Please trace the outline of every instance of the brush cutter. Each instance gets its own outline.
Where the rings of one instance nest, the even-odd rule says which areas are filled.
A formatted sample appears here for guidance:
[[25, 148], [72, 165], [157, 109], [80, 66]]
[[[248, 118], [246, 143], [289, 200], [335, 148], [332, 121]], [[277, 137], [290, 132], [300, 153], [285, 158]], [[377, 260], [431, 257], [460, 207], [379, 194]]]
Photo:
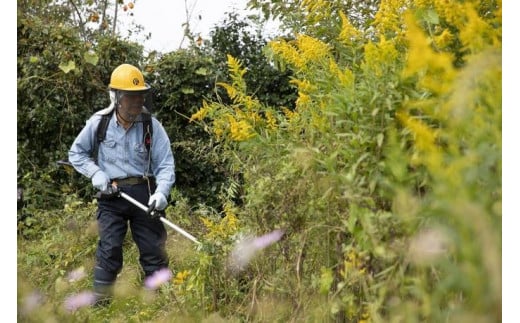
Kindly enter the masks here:
[[[96, 194], [96, 198], [102, 198], [121, 197], [125, 199], [139, 208], [144, 211], [153, 218], [158, 217], [165, 224], [176, 231], [195, 243], [200, 244], [200, 242], [193, 236], [165, 218], [165, 214], [155, 209], [155, 201], [148, 207], [144, 205], [127, 194], [123, 192], [115, 186], [109, 186], [107, 190], [102, 192], [101, 191]], [[72, 164], [67, 160], [60, 160], [56, 162], [58, 166], [62, 166], [69, 170], [74, 170]]]
[[165, 224], [193, 242], [199, 244], [201, 243], [193, 236], [178, 226], [174, 224], [165, 218], [165, 214], [155, 209], [155, 201], [148, 207], [133, 198], [118, 188], [114, 186], [109, 186], [107, 191], [101, 191], [96, 194], [96, 198], [104, 198], [121, 197], [133, 204], [145, 212], [153, 218], [157, 218]]

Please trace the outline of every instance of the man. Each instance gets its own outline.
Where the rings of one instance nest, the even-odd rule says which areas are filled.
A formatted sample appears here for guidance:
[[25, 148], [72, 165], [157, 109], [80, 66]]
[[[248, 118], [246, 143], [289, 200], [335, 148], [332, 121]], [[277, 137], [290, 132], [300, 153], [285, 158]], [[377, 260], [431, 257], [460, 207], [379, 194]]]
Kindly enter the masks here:
[[[107, 191], [110, 185], [123, 191], [141, 203], [151, 205], [155, 202], [155, 209], [160, 211], [165, 209], [171, 188], [175, 181], [174, 160], [169, 139], [162, 125], [156, 118], [151, 116], [145, 107], [145, 97], [150, 88], [139, 69], [129, 64], [122, 64], [112, 71], [109, 88], [111, 103], [109, 107], [96, 113], [90, 118], [73, 143], [69, 151], [69, 160], [78, 172], [90, 178], [94, 187], [102, 192]], [[132, 237], [138, 248], [140, 256], [139, 260], [146, 278], [161, 269], [167, 268], [169, 263], [165, 248], [167, 233], [159, 218], [152, 218], [145, 212], [121, 197], [98, 199], [97, 219], [99, 235], [94, 272], [94, 291], [98, 304], [106, 304], [110, 299], [113, 285], [123, 265], [123, 241], [129, 224], [131, 229]], [[103, 116], [107, 116], [106, 131], [103, 142], [97, 142], [98, 128]]]

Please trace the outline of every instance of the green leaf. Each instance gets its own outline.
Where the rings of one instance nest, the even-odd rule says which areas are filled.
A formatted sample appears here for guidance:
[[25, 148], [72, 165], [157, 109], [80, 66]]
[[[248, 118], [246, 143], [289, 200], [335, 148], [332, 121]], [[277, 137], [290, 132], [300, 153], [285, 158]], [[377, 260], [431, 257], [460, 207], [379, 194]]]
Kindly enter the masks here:
[[199, 68], [194, 72], [198, 75], [204, 75], [202, 76], [208, 75], [208, 70], [206, 68], [202, 67]]
[[357, 217], [352, 214], [351, 213], [346, 222], [346, 227], [347, 225], [348, 232], [353, 233], [354, 233], [355, 228], [357, 223]]
[[40, 59], [36, 56], [31, 56], [29, 60], [30, 63], [37, 63], [39, 60]]
[[182, 88], [181, 91], [184, 94], [193, 94], [195, 92], [193, 88]]
[[384, 138], [384, 134], [383, 133], [379, 133], [377, 136], [377, 146], [380, 147], [382, 146]]
[[439, 16], [435, 10], [431, 9], [429, 9], [423, 12], [420, 12], [421, 18], [425, 21], [429, 23], [434, 25], [438, 25], [439, 23]]
[[424, 20], [432, 24], [439, 24], [439, 17], [437, 13], [432, 9], [430, 9], [426, 11], [424, 15]]
[[59, 67], [63, 72], [67, 74], [67, 73], [76, 68], [75, 62], [71, 60], [69, 60], [66, 64], [62, 62], [63, 63], [60, 63]]
[[320, 293], [326, 296], [329, 292], [334, 279], [333, 278], [332, 270], [328, 268], [323, 267], [321, 268], [320, 287]]
[[93, 51], [89, 51], [84, 53], [83, 57], [86, 62], [87, 63], [88, 63], [95, 66], [98, 63], [99, 59], [98, 55], [94, 52]]

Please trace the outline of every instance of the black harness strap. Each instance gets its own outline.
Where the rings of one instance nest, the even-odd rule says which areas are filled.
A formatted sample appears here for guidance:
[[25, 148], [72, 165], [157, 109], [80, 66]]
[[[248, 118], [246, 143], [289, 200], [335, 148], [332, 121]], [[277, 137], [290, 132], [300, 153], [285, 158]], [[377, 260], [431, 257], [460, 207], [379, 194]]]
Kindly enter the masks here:
[[102, 116], [97, 128], [96, 135], [96, 139], [95, 137], [94, 144], [92, 153], [92, 157], [95, 163], [98, 164], [98, 158], [99, 144], [105, 139], [106, 133], [110, 119], [113, 114], [114, 110], [113, 109], [110, 113], [103, 115]]

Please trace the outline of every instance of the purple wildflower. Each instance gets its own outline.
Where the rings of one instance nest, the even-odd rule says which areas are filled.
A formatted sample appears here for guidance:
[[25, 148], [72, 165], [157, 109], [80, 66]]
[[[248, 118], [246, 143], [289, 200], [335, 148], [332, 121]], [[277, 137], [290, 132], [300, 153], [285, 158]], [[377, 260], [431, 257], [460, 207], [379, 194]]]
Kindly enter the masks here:
[[73, 312], [79, 309], [79, 308], [89, 306], [94, 304], [96, 300], [96, 297], [94, 293], [89, 291], [85, 291], [80, 293], [69, 296], [65, 301], [64, 305], [66, 310], [70, 312]]
[[278, 229], [271, 232], [261, 236], [257, 237], [247, 237], [241, 241], [235, 246], [230, 255], [229, 262], [230, 269], [233, 271], [240, 271], [244, 269], [257, 252], [278, 241], [283, 235], [285, 231]]
[[23, 304], [23, 308], [22, 312], [25, 314], [28, 314], [33, 311], [43, 303], [43, 298], [42, 294], [36, 291], [35, 291], [33, 292], [32, 292], [24, 298]]
[[284, 232], [283, 230], [278, 229], [269, 233], [253, 239], [252, 243], [253, 243], [254, 247], [258, 249], [259, 250], [264, 248], [278, 241], [283, 236]]
[[428, 228], [430, 229], [425, 229], [417, 233], [412, 239], [409, 246], [408, 254], [412, 262], [418, 265], [428, 265], [436, 261], [447, 254], [449, 249], [450, 241], [449, 237], [445, 231], [441, 228]]
[[168, 268], [164, 268], [155, 272], [150, 276], [145, 279], [144, 284], [147, 289], [151, 289], [154, 290], [158, 288], [163, 284], [169, 281], [172, 277], [172, 273]]

